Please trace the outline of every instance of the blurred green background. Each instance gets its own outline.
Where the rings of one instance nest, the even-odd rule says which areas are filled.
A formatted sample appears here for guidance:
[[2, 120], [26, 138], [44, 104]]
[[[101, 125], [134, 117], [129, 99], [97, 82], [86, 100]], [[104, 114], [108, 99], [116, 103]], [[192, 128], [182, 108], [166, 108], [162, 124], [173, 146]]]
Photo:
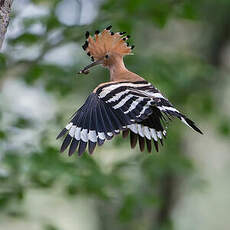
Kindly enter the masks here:
[[[0, 60], [0, 230], [71, 230], [75, 229], [88, 230], [128, 230], [203, 230], [230, 229], [229, 213], [230, 209], [230, 156], [229, 152], [230, 120], [230, 0], [64, 0], [14, 0], [12, 16]], [[149, 81], [164, 93], [176, 107], [193, 119], [205, 134], [201, 136], [177, 121], [169, 124], [168, 137], [159, 153], [140, 153], [138, 148], [131, 151], [128, 140], [117, 137], [98, 148], [91, 157], [86, 153], [81, 157], [75, 156], [68, 158], [67, 153], [59, 154], [61, 142], [55, 140], [58, 133], [67, 123], [69, 118], [84, 101], [89, 93], [100, 83], [109, 80], [109, 71], [99, 67], [94, 68], [89, 75], [77, 76], [79, 69], [91, 62], [80, 46], [84, 43], [84, 34], [87, 29], [93, 33], [97, 29], [101, 30], [111, 24], [114, 31], [127, 31], [131, 36], [130, 44], [135, 44], [134, 55], [125, 57], [126, 66]]]

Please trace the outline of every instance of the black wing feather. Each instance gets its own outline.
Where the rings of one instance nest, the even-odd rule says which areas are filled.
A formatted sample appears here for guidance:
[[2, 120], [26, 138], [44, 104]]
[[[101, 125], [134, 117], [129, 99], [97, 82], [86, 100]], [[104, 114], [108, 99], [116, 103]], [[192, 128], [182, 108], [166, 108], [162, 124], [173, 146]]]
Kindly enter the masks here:
[[65, 138], [62, 144], [60, 151], [61, 152], [65, 151], [65, 150], [69, 145], [72, 139], [72, 137], [68, 134]]
[[74, 138], [73, 138], [70, 146], [68, 155], [71, 156], [76, 150], [78, 146], [79, 142], [79, 140], [77, 140]]

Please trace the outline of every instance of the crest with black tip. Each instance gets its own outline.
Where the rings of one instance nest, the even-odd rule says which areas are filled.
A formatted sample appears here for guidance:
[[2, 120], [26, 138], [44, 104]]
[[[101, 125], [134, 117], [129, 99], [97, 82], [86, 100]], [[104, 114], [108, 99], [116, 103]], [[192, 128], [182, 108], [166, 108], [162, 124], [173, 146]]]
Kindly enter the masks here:
[[87, 30], [85, 34], [87, 40], [86, 41], [82, 47], [86, 52], [88, 56], [93, 57], [90, 59], [94, 62], [103, 59], [107, 53], [115, 53], [119, 54], [123, 56], [127, 55], [132, 54], [132, 51], [130, 45], [129, 47], [129, 42], [127, 45], [126, 43], [127, 39], [131, 36], [121, 36], [127, 32], [117, 32], [115, 33], [111, 31], [112, 26], [109, 26], [100, 33], [97, 29], [94, 36], [90, 36], [90, 34]]
[[85, 36], [87, 40], [89, 36], [90, 35], [88, 30], [87, 32], [86, 30]]
[[88, 41], [85, 41], [84, 45], [81, 47], [85, 50], [86, 50], [88, 46]]
[[113, 27], [111, 25], [107, 27], [106, 30], [109, 30]]

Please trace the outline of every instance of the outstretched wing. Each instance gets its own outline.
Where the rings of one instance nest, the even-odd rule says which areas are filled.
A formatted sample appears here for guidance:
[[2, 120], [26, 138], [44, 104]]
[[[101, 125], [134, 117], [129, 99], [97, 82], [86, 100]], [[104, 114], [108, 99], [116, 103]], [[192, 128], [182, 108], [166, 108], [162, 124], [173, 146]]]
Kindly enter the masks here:
[[152, 149], [151, 141], [153, 140], [154, 146], [158, 152], [158, 139], [163, 146], [163, 137], [166, 136], [166, 131], [163, 122], [165, 119], [162, 114], [160, 110], [155, 107], [155, 96], [159, 96], [159, 91], [149, 83], [146, 81], [138, 81], [136, 82], [119, 82], [106, 84], [98, 88], [96, 92], [99, 98], [116, 110], [119, 109], [123, 113], [131, 117], [132, 125], [127, 125], [127, 129], [123, 133], [123, 137], [127, 137], [130, 131], [130, 144], [133, 149], [136, 145], [138, 140], [139, 143], [140, 151], [144, 151], [146, 141], [147, 149], [150, 153]]
[[[119, 133], [125, 123], [120, 117], [115, 115], [107, 105], [103, 101], [98, 98], [97, 94], [93, 93], [87, 98], [85, 103], [74, 115], [72, 119], [68, 125], [61, 131], [57, 138], [59, 138], [64, 135], [68, 132], [65, 138], [61, 147], [61, 151], [64, 151], [70, 144], [69, 151], [69, 155], [72, 155], [78, 147], [78, 152], [80, 156], [84, 152], [86, 148], [88, 142], [88, 149], [91, 154], [94, 150], [96, 144], [101, 145], [104, 143], [105, 139], [111, 139], [114, 135]], [[130, 121], [126, 120], [127, 124]]]
[[[168, 99], [163, 96], [160, 91], [151, 84], [145, 81], [139, 82], [120, 82], [107, 84], [103, 86], [98, 88], [97, 93], [101, 99], [105, 101], [106, 103], [110, 103], [113, 108], [117, 108], [121, 109], [125, 113], [130, 113], [134, 115], [134, 119], [141, 117], [140, 121], [128, 126], [128, 128], [130, 131], [130, 135], [131, 147], [135, 147], [137, 138], [136, 135], [138, 136], [139, 140], [140, 150], [143, 151], [144, 149], [144, 137], [146, 140], [147, 148], [150, 153], [151, 151], [151, 138], [154, 142], [155, 147], [158, 152], [158, 139], [163, 146], [163, 136], [166, 136], [166, 131], [164, 127], [165, 121], [172, 120], [170, 119], [176, 117], [191, 128], [198, 132], [202, 134], [201, 130], [197, 128], [194, 122], [181, 113], [170, 103]], [[127, 137], [127, 132], [125, 132], [124, 137]]]
[[114, 101], [113, 99], [109, 100], [103, 92], [100, 95], [100, 87], [97, 92], [91, 94], [87, 99], [85, 103], [74, 115], [72, 119], [68, 125], [61, 131], [57, 138], [61, 137], [68, 133], [65, 138], [61, 147], [61, 151], [64, 151], [70, 144], [69, 151], [69, 155], [73, 154], [78, 147], [79, 156], [84, 152], [88, 143], [88, 149], [91, 154], [94, 150], [96, 144], [102, 145], [106, 139], [109, 140], [115, 135], [120, 133], [121, 130], [125, 130], [132, 127], [135, 122], [140, 122], [146, 118], [152, 113], [151, 109], [143, 111], [143, 107], [151, 100], [147, 97], [146, 97], [141, 100], [141, 104], [137, 105], [135, 109], [129, 109], [134, 106], [133, 102], [140, 100], [140, 96], [134, 92], [133, 94], [129, 93], [129, 96], [124, 98], [124, 100]]
[[97, 144], [102, 145], [106, 139], [111, 139], [114, 135], [119, 134], [122, 129], [124, 131], [123, 136], [127, 136], [128, 131], [130, 131], [130, 135], [131, 147], [135, 147], [138, 138], [141, 151], [144, 151], [145, 141], [146, 141], [148, 151], [151, 152], [151, 140], [153, 140], [156, 150], [158, 150], [158, 139], [163, 144], [162, 138], [167, 134], [162, 121], [165, 119], [164, 114], [169, 117], [172, 116], [177, 117], [185, 123], [197, 131], [201, 132], [194, 124], [194, 123], [176, 110], [167, 99], [163, 97], [161, 93], [149, 83], [145, 81], [140, 81], [138, 82], [113, 82], [101, 85], [88, 97], [85, 103], [74, 115], [71, 121], [60, 133], [57, 138], [61, 137], [68, 133], [65, 138], [61, 147], [61, 151], [64, 151], [70, 144], [69, 151], [69, 155], [71, 155], [78, 149], [79, 156], [84, 152], [88, 143], [88, 149], [91, 154], [93, 152]]

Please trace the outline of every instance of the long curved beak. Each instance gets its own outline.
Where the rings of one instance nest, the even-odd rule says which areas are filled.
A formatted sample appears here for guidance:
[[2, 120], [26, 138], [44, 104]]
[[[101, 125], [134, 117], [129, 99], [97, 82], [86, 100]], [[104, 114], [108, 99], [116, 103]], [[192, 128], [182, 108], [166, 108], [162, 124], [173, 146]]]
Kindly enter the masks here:
[[101, 64], [103, 64], [103, 59], [100, 59], [96, 61], [83, 68], [84, 69], [80, 70], [80, 72], [77, 73], [79, 74], [88, 74], [89, 73], [89, 69], [94, 66]]

